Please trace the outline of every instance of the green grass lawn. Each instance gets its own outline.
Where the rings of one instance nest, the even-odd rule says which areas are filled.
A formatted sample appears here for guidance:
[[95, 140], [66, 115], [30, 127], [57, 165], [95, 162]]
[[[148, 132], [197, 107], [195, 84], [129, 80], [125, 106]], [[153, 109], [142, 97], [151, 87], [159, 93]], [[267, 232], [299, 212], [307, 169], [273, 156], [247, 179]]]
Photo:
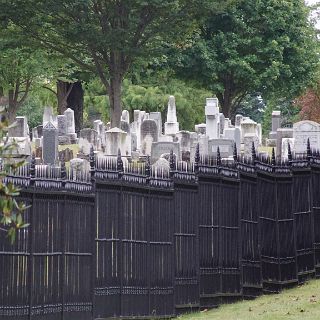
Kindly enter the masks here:
[[177, 318], [183, 320], [204, 319], [231, 320], [280, 320], [284, 319], [289, 320], [293, 319], [314, 320], [320, 319], [320, 280], [313, 280], [305, 284], [289, 290], [285, 290], [280, 294], [262, 296], [254, 300], [238, 302], [236, 303], [223, 305], [216, 309], [185, 315]]

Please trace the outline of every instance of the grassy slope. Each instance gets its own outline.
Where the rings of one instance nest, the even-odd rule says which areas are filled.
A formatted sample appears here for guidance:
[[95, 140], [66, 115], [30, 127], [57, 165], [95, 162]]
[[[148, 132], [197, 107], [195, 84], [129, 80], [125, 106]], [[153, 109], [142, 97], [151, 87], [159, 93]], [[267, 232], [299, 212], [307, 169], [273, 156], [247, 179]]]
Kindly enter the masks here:
[[280, 320], [284, 319], [289, 320], [293, 319], [314, 320], [320, 319], [320, 280], [313, 280], [305, 284], [296, 288], [288, 290], [284, 290], [281, 294], [263, 296], [254, 300], [235, 303], [228, 305], [223, 305], [217, 309], [187, 315], [179, 317], [178, 319], [185, 320], [207, 319], [228, 320]]

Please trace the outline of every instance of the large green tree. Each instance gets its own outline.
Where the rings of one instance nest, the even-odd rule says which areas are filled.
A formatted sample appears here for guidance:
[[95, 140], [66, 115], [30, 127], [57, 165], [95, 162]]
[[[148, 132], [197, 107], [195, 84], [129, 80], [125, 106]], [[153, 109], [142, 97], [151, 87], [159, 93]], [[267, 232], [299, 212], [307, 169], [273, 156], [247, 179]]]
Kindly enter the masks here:
[[99, 76], [105, 88], [110, 100], [111, 126], [119, 126], [121, 111], [121, 85], [126, 74], [137, 59], [142, 58], [146, 59], [158, 52], [162, 41], [177, 42], [195, 26], [195, 20], [210, 12], [214, 12], [229, 1], [222, 3], [217, 0], [117, 0], [100, 1], [96, 0], [49, 0], [45, 1], [35, 0], [0, 0], [1, 8], [0, 17], [4, 21], [14, 22], [29, 37], [33, 38], [43, 45], [55, 50], [74, 61], [84, 69], [92, 71]]
[[176, 58], [173, 65], [179, 75], [185, 78], [193, 79], [216, 94], [219, 99], [224, 114], [228, 117], [233, 116], [242, 100], [249, 94], [260, 92], [265, 100], [271, 95], [275, 96], [294, 97], [300, 94], [312, 80], [319, 61], [317, 54], [317, 43], [314, 29], [308, 19], [308, 9], [302, 0], [246, 0], [239, 1], [233, 6], [228, 7], [224, 12], [210, 17], [197, 32], [191, 37], [189, 46], [173, 50]]

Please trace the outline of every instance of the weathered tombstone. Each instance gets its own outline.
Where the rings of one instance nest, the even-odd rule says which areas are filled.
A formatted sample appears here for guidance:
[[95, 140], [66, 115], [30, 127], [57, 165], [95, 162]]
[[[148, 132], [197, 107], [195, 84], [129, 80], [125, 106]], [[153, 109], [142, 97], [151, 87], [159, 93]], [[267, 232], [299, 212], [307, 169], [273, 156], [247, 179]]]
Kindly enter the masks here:
[[241, 123], [241, 142], [244, 143], [244, 138], [248, 133], [251, 137], [253, 135], [257, 136], [257, 123], [249, 118], [244, 118]]
[[66, 128], [67, 134], [70, 138], [71, 143], [74, 144], [76, 143], [77, 139], [77, 135], [75, 132], [75, 123], [74, 114], [74, 110], [73, 110], [69, 108], [64, 112], [64, 116], [65, 115], [67, 120], [67, 124]]
[[294, 139], [292, 138], [283, 138], [282, 140], [281, 155], [281, 159], [284, 160], [288, 160], [288, 144], [290, 144], [291, 151], [292, 149], [293, 151], [294, 143]]
[[114, 156], [118, 154], [118, 149], [120, 149], [122, 155], [125, 155], [125, 151], [126, 147], [125, 146], [127, 136], [126, 132], [125, 132], [118, 128], [113, 128], [107, 131], [106, 132], [106, 155], [112, 155]]
[[293, 129], [291, 128], [278, 128], [277, 132], [276, 147], [276, 156], [277, 160], [279, 160], [281, 159], [282, 151], [282, 139], [287, 138], [293, 138]]
[[228, 121], [229, 119], [224, 117], [223, 113], [219, 113], [219, 117], [220, 129], [219, 134], [222, 135], [223, 135], [225, 127], [228, 127]]
[[32, 140], [35, 141], [33, 140], [39, 138], [39, 137], [37, 128], [33, 128], [32, 131]]
[[61, 136], [65, 136], [67, 133], [67, 117], [64, 115], [59, 115], [57, 116], [58, 130], [58, 135]]
[[206, 101], [205, 111], [206, 121], [206, 135], [208, 136], [209, 140], [211, 139], [215, 139], [219, 138], [220, 134], [220, 127], [219, 123], [220, 119], [219, 114], [219, 103], [217, 98], [207, 98]]
[[272, 132], [277, 132], [278, 128], [280, 128], [281, 124], [281, 111], [273, 111], [272, 114]]
[[180, 160], [180, 147], [179, 143], [173, 142], [154, 142], [152, 143], [151, 152], [151, 163], [153, 163], [157, 161], [163, 154], [170, 154], [171, 150], [173, 150], [173, 152], [176, 156], [179, 162]]
[[238, 115], [235, 116], [235, 127], [241, 127], [242, 119], [243, 121], [243, 116], [238, 114]]
[[195, 125], [195, 132], [199, 134], [206, 135], [206, 124], [197, 124], [199, 125]]
[[73, 150], [72, 150], [68, 148], [65, 149], [60, 151], [59, 152], [59, 160], [62, 161], [62, 159], [66, 162], [71, 161], [69, 160], [73, 159]]
[[165, 123], [165, 135], [172, 135], [176, 134], [179, 130], [179, 123], [177, 122], [176, 109], [175, 99], [174, 96], [170, 96], [169, 98], [167, 114], [167, 120]]
[[49, 122], [50, 122], [54, 125], [56, 125], [56, 117], [54, 116], [53, 109], [51, 106], [47, 106], [44, 108], [43, 115], [43, 122], [42, 120], [43, 125]]
[[258, 136], [254, 133], [246, 133], [243, 138], [244, 148], [244, 156], [250, 158], [252, 155], [252, 143], [254, 143], [254, 145], [257, 149], [259, 145], [259, 140]]
[[13, 126], [9, 128], [9, 136], [12, 137], [28, 137], [29, 135], [28, 125], [27, 122], [27, 118], [23, 116], [18, 116], [17, 118], [16, 116], [15, 122]]
[[38, 132], [38, 138], [42, 138], [43, 136], [43, 125], [40, 125], [36, 127]]
[[98, 134], [96, 130], [88, 128], [83, 128], [85, 129], [80, 130], [79, 141], [79, 143], [78, 141], [80, 151], [79, 153], [79, 157], [84, 157], [85, 155], [89, 155], [92, 146], [95, 150], [97, 149], [98, 141]]
[[311, 121], [305, 120], [307, 121], [302, 121], [295, 123], [294, 123], [293, 127], [294, 149], [295, 154], [304, 154], [306, 153], [307, 145], [307, 141], [309, 138], [311, 149], [320, 149], [320, 124], [313, 121]]
[[77, 178], [81, 177], [86, 167], [87, 161], [83, 159], [79, 158], [75, 158], [70, 160], [70, 166], [71, 180], [77, 180]]
[[54, 125], [52, 122], [46, 122], [43, 128], [43, 151], [42, 149], [43, 156], [43, 160], [44, 164], [50, 164], [54, 165], [56, 162], [58, 158], [58, 130]]
[[123, 110], [122, 113], [121, 117], [121, 121], [123, 121], [129, 124], [130, 122], [130, 116], [128, 110]]
[[230, 139], [210, 139], [208, 142], [208, 155], [216, 157], [217, 155], [217, 149], [219, 146], [220, 156], [223, 158], [227, 158], [233, 155], [234, 141]]
[[238, 153], [240, 153], [241, 143], [241, 135], [239, 126], [234, 128], [226, 128], [224, 131], [224, 139], [226, 139], [233, 140], [236, 145]]
[[161, 112], [150, 112], [149, 119], [154, 120], [156, 121], [158, 129], [158, 131], [159, 137], [162, 133], [162, 119]]
[[146, 155], [150, 155], [151, 153], [151, 146], [153, 142], [157, 142], [159, 134], [158, 133], [158, 127], [156, 121], [154, 120], [148, 119], [150, 120], [145, 120], [142, 122], [140, 130], [141, 130], [140, 137], [141, 135], [141, 150], [142, 154]]
[[153, 169], [155, 173], [155, 177], [163, 178], [161, 177], [166, 176], [167, 176], [170, 170], [170, 166], [169, 161], [164, 158], [159, 158], [152, 166]]

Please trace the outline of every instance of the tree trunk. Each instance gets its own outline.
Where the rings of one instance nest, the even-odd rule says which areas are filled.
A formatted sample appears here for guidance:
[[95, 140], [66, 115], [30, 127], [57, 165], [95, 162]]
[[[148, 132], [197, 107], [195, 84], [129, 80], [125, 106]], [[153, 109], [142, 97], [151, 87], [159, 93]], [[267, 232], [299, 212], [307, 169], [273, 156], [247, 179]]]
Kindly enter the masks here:
[[57, 108], [58, 114], [63, 114], [64, 112], [67, 108], [67, 97], [66, 97], [68, 90], [68, 85], [70, 84], [61, 80], [58, 80], [57, 83], [57, 94], [58, 106]]
[[16, 118], [17, 110], [17, 102], [15, 99], [15, 93], [13, 89], [10, 89], [8, 93], [8, 102], [7, 117], [10, 124], [14, 122]]
[[116, 127], [120, 128], [120, 121], [122, 112], [121, 99], [121, 93], [122, 79], [120, 75], [118, 74], [114, 74], [112, 78], [110, 79], [109, 98], [110, 104], [110, 108], [111, 128]]
[[76, 82], [72, 84], [69, 84], [68, 90], [70, 87], [70, 85], [73, 85], [71, 90], [67, 98], [67, 106], [72, 109], [74, 110], [75, 122], [75, 129], [78, 134], [82, 128], [83, 124], [83, 118], [84, 98], [84, 91], [82, 87], [82, 83], [79, 81]]

